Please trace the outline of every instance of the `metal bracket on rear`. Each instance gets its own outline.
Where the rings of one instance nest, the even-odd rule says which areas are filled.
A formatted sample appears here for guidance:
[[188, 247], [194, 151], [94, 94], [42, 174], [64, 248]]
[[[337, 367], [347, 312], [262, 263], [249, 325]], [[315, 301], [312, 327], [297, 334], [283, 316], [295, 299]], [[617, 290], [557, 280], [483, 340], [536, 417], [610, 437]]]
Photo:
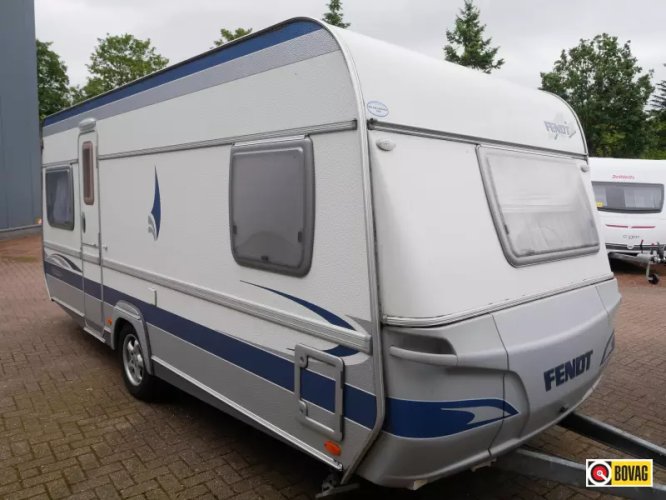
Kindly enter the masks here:
[[[294, 381], [294, 393], [298, 407], [297, 419], [304, 424], [316, 430], [325, 436], [336, 441], [342, 440], [343, 434], [343, 382], [344, 362], [338, 357], [300, 344], [295, 346]], [[310, 360], [315, 360], [333, 367], [334, 397], [334, 412], [329, 425], [313, 418], [310, 414], [310, 407], [312, 403], [305, 400], [302, 395], [303, 379]]]

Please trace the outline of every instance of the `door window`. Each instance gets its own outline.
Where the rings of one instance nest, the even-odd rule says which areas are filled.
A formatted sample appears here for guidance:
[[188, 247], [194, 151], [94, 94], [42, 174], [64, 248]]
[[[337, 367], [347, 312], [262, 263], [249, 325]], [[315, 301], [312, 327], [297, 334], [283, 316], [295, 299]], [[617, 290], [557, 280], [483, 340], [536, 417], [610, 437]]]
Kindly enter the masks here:
[[83, 182], [83, 193], [84, 203], [88, 205], [93, 205], [95, 201], [94, 182], [93, 153], [93, 146], [92, 142], [88, 141], [83, 143], [82, 148], [82, 160]]

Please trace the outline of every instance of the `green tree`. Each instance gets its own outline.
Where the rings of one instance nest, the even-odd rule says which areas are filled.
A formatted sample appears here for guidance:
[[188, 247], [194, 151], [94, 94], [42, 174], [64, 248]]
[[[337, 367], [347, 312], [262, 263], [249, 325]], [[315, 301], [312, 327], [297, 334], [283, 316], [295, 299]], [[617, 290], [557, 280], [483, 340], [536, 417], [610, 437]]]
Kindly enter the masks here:
[[563, 49], [551, 72], [541, 73], [542, 89], [559, 95], [573, 107], [580, 119], [585, 133], [590, 154], [594, 156], [639, 157], [650, 143], [650, 128], [646, 106], [653, 90], [650, 73], [644, 74], [631, 52], [630, 42], [620, 45], [617, 38], [604, 33], [589, 40], [581, 39], [579, 44], [567, 52]]
[[252, 28], [247, 29], [245, 28], [236, 28], [235, 31], [231, 31], [224, 28], [220, 30], [220, 39], [214, 41], [214, 46], [217, 47], [236, 39], [247, 35], [253, 32]]
[[666, 79], [657, 84], [655, 92], [651, 100], [653, 108], [650, 112], [649, 124], [650, 128], [650, 132], [649, 136], [651, 140], [648, 148], [644, 156], [645, 158], [654, 159], [666, 159]]
[[649, 127], [649, 132], [648, 136], [650, 140], [645, 152], [642, 157], [646, 159], [666, 159], [666, 111], [653, 111], [648, 121]]
[[98, 44], [91, 55], [90, 62], [87, 67], [91, 75], [82, 89], [82, 95], [86, 98], [90, 98], [140, 78], [165, 67], [169, 63], [168, 59], [159, 55], [151, 44], [150, 39], [142, 40], [137, 38], [130, 34], [116, 35], [107, 35], [105, 39], [98, 38]]
[[486, 26], [480, 23], [480, 10], [474, 5], [472, 0], [465, 0], [464, 6], [456, 17], [454, 30], [446, 30], [446, 36], [448, 43], [444, 48], [445, 60], [471, 68], [479, 69], [486, 73], [499, 68], [505, 63], [504, 59], [496, 59], [499, 47], [491, 47], [492, 38], [483, 38]]
[[45, 117], [58, 111], [70, 105], [69, 80], [66, 66], [57, 53], [50, 49], [52, 42], [43, 42], [36, 39], [37, 69], [37, 76], [39, 107], [39, 114], [40, 122]]
[[[661, 111], [666, 111], [666, 79], [656, 85], [656, 90], [651, 102], [654, 107]], [[666, 64], [663, 65], [666, 67]]]
[[84, 87], [79, 85], [69, 87], [69, 94], [71, 98], [71, 103], [74, 105], [79, 103], [87, 99], [87, 97], [84, 91]]
[[327, 5], [329, 10], [323, 14], [322, 20], [327, 23], [341, 28], [347, 28], [352, 24], [344, 22], [344, 19], [342, 9], [342, 5], [340, 0], [331, 0]]

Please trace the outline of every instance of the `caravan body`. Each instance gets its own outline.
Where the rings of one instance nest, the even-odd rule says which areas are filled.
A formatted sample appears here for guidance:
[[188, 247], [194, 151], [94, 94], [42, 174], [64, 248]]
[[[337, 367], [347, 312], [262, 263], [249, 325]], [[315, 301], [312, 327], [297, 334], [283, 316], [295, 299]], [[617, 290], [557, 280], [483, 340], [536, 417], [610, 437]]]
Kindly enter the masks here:
[[248, 36], [47, 118], [44, 129], [44, 264], [49, 295], [100, 340], [122, 351], [127, 387], [147, 376], [165, 379], [305, 451], [349, 477], [355, 472], [382, 485], [414, 488], [445, 475], [474, 466], [515, 447], [565, 416], [595, 388], [613, 347], [613, 317], [620, 298], [600, 243], [582, 132], [571, 109], [560, 99], [307, 19], [294, 19]]
[[643, 252], [655, 251], [659, 245], [666, 245], [666, 214], [664, 210], [664, 186], [666, 182], [666, 160], [615, 159], [611, 158], [590, 158], [592, 181], [596, 201], [608, 253], [620, 253], [634, 255], [641, 253], [641, 244]]

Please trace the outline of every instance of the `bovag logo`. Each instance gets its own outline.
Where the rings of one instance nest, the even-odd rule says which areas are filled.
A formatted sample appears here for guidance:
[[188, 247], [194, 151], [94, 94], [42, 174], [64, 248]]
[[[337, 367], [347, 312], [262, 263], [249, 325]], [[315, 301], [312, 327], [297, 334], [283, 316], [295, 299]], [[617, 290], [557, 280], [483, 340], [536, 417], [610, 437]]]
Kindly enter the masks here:
[[653, 487], [653, 463], [652, 459], [586, 459], [586, 487]]

